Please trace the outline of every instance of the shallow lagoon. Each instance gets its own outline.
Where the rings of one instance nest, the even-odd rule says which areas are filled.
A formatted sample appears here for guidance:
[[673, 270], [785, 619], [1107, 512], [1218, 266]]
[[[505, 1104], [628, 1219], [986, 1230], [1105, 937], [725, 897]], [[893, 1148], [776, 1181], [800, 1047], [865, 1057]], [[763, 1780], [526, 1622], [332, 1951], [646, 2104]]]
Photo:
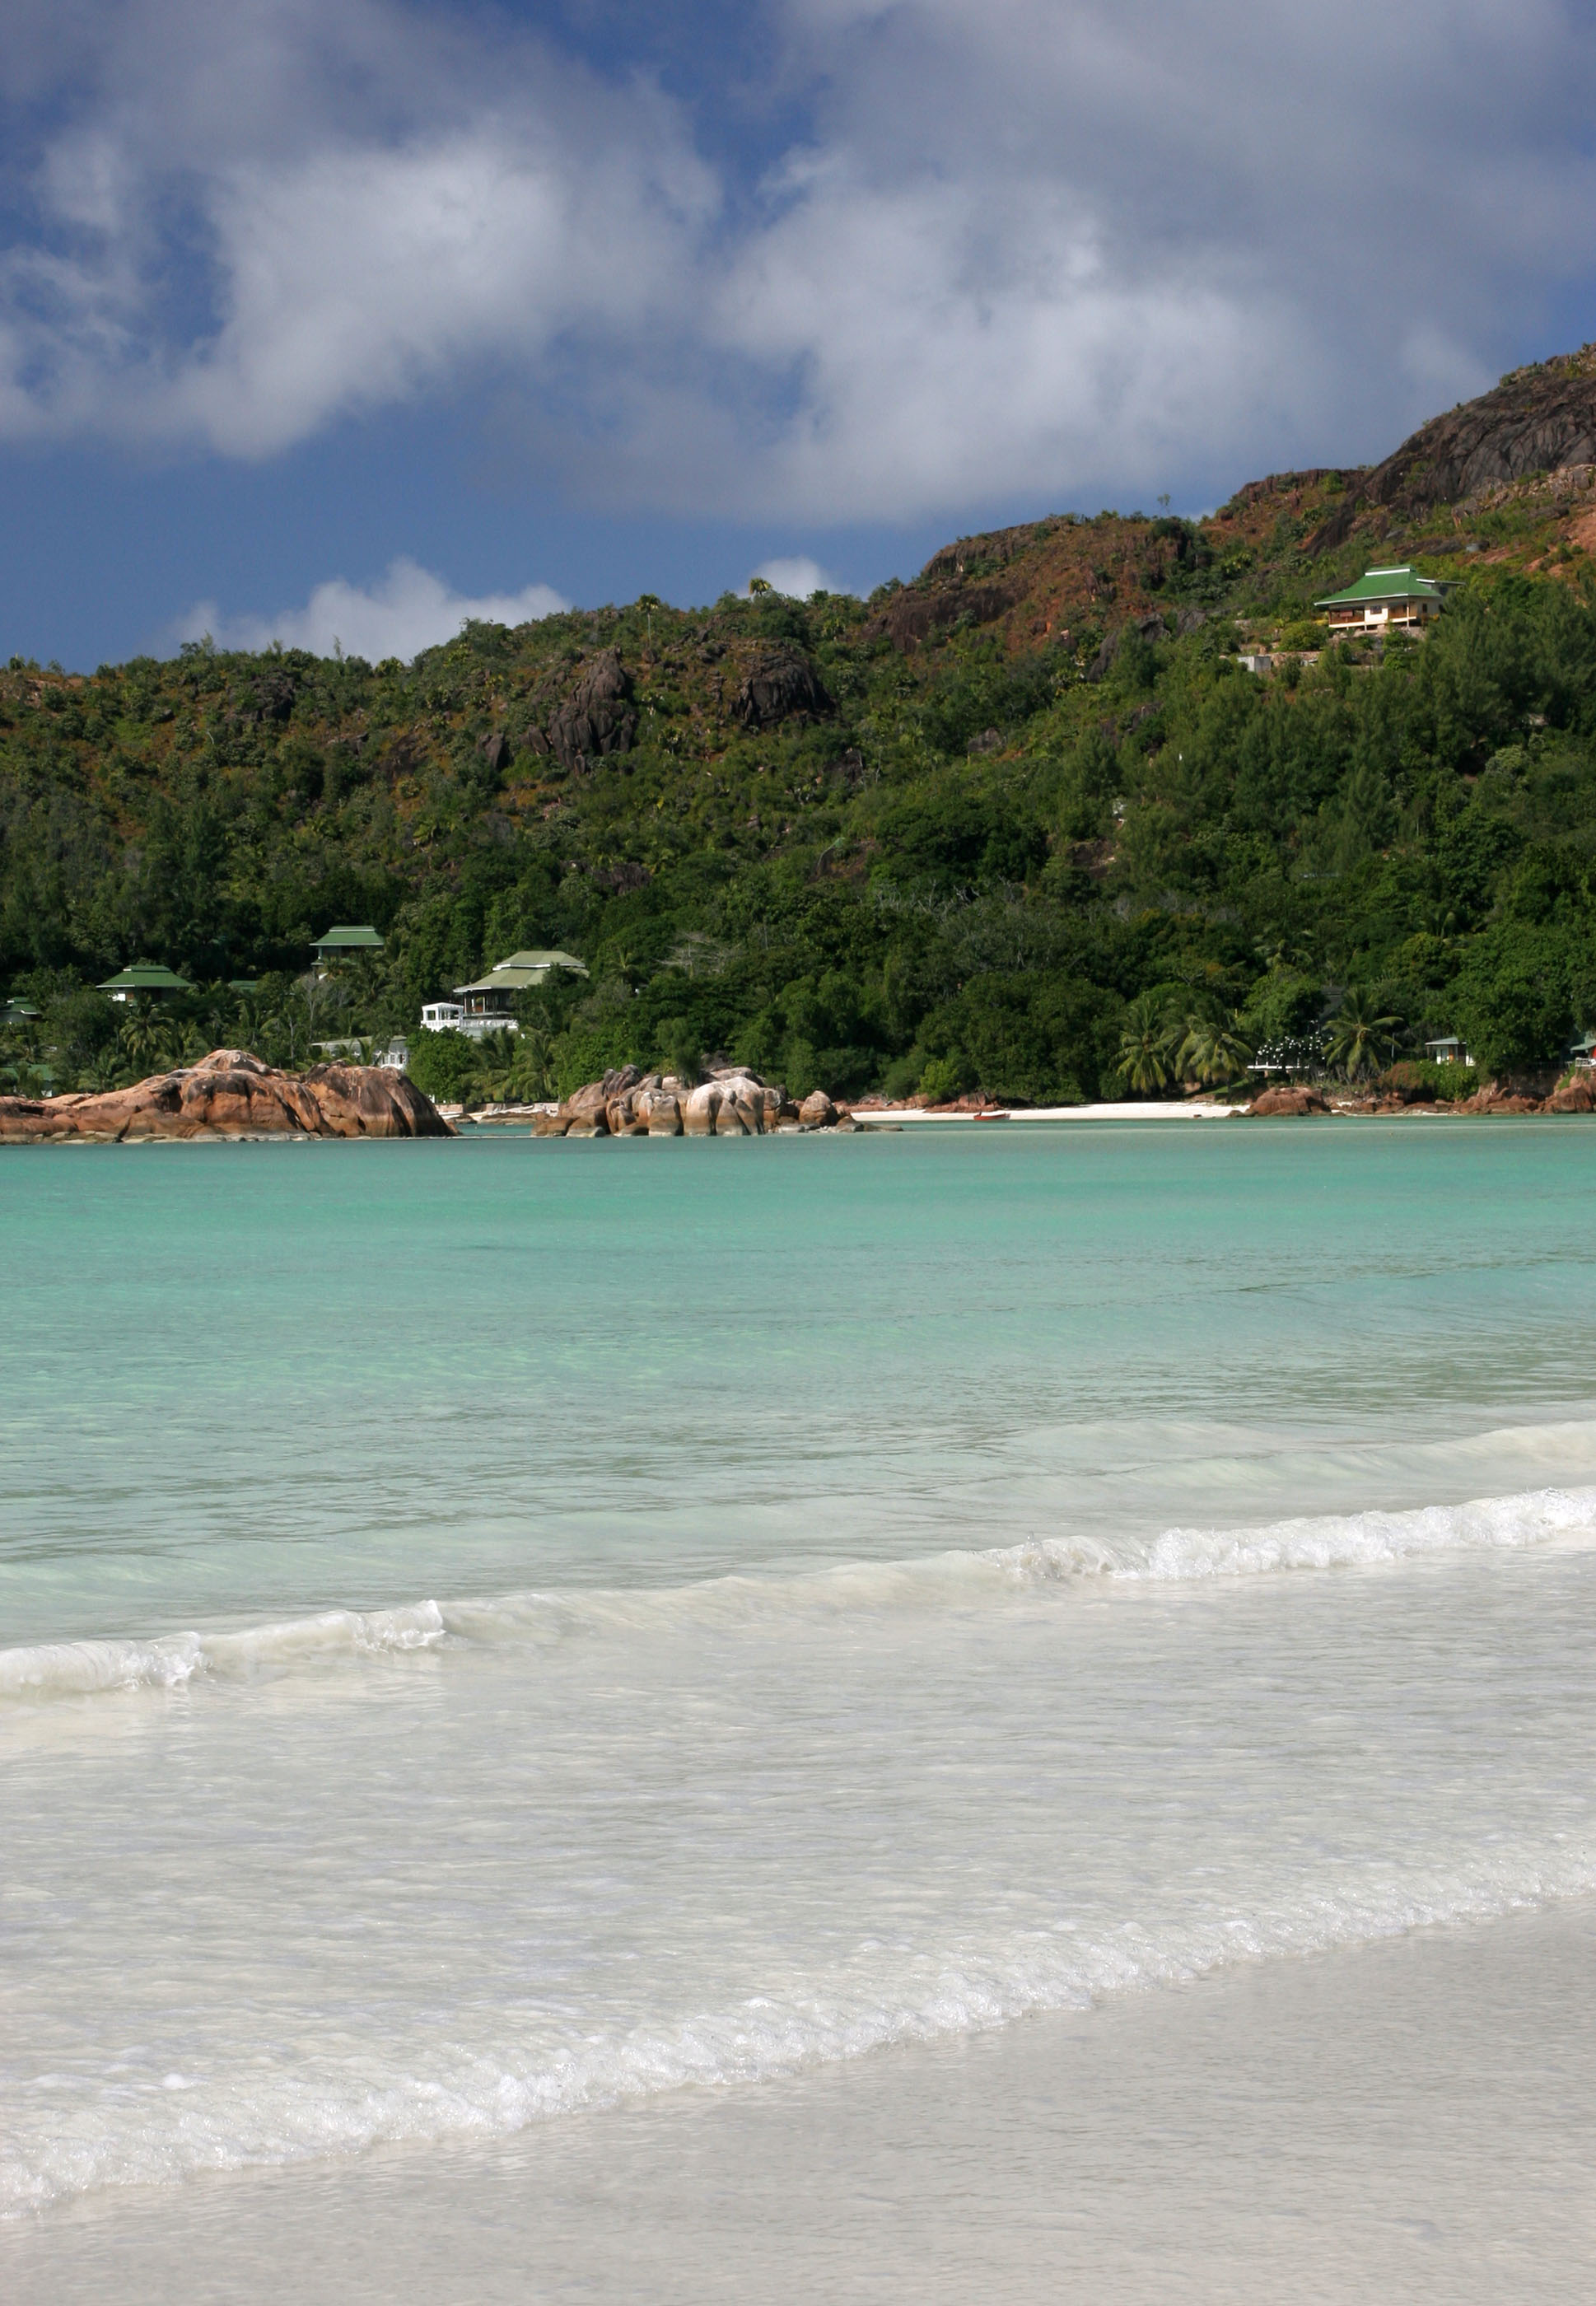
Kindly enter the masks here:
[[[120, 2238], [215, 2225], [217, 2188], [298, 2174], [283, 2247], [397, 2154], [442, 2218], [475, 2216], [460, 2154], [519, 2156], [512, 2225], [533, 2219], [537, 2185], [640, 2136], [627, 2106], [689, 2125], [648, 2148], [693, 2183], [692, 2109], [708, 2090], [759, 2186], [767, 2105], [861, 2079], [857, 2119], [902, 2130], [951, 2045], [1029, 2026], [1094, 2028], [1129, 2001], [1172, 2012], [1234, 1976], [1392, 1941], [1482, 1943], [1523, 1913], [1584, 1913], [1596, 1874], [1592, 1578], [1596, 1572], [1596, 1426], [1584, 1224], [1596, 1138], [1583, 1123], [1394, 1124], [742, 1140], [115, 1148], [20, 1153], [0, 1166], [10, 1273], [5, 1330], [0, 1756], [9, 1793], [0, 2185], [27, 2224], [29, 2278], [69, 2284], [88, 2216], [108, 2285], [135, 2294]], [[1188, 2101], [1202, 2078], [1174, 2016], [1136, 2037]], [[977, 2192], [1020, 2143], [989, 2105], [969, 2153]], [[1107, 2086], [1088, 2051], [1069, 2055], [1071, 2121]], [[592, 2262], [599, 2294], [626, 2294], [614, 2233]], [[1230, 1994], [1238, 2068], [1257, 2060], [1248, 2000]]]

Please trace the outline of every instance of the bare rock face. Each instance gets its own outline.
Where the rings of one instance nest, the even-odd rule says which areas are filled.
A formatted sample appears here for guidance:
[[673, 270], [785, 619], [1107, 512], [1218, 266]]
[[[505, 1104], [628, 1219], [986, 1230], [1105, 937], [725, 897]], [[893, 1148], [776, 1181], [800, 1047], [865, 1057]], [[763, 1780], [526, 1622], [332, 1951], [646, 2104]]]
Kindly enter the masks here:
[[636, 1109], [650, 1136], [675, 1136], [682, 1133], [682, 1117], [678, 1096], [662, 1087], [639, 1091]]
[[736, 698], [736, 716], [749, 729], [765, 728], [798, 713], [810, 717], [826, 715], [835, 708], [808, 659], [796, 649], [782, 648], [764, 652], [749, 668]]
[[714, 1133], [721, 1099], [721, 1090], [719, 1083], [711, 1080], [694, 1089], [681, 1104], [681, 1116], [684, 1133], [689, 1136], [707, 1136]]
[[1568, 1114], [1587, 1114], [1596, 1110], [1596, 1072], [1583, 1071], [1553, 1092], [1546, 1100], [1543, 1109], [1548, 1113]]
[[837, 1109], [825, 1093], [816, 1089], [804, 1098], [798, 1109], [800, 1123], [809, 1129], [830, 1127], [835, 1125], [838, 1117]]
[[[1013, 607], [1017, 594], [1002, 585], [957, 582], [933, 585], [930, 589], [906, 587], [894, 594], [875, 624], [866, 630], [883, 632], [900, 653], [908, 653], [924, 641], [948, 629], [965, 615], [977, 624], [994, 621]], [[939, 553], [927, 567], [922, 577], [946, 573], [939, 566], [946, 556]]]
[[404, 1076], [383, 1068], [328, 1063], [298, 1077], [269, 1067], [249, 1052], [218, 1048], [196, 1063], [110, 1093], [64, 1096], [46, 1101], [0, 1098], [0, 1142], [298, 1136], [324, 1137], [445, 1137], [455, 1133], [430, 1101]]
[[614, 1093], [613, 1089], [606, 1090], [603, 1081], [583, 1085], [563, 1101], [559, 1110], [565, 1116], [568, 1126], [576, 1122], [604, 1115]]
[[1327, 1114], [1330, 1109], [1323, 1097], [1316, 1089], [1302, 1085], [1284, 1085], [1264, 1089], [1246, 1110], [1250, 1115], [1260, 1117], [1298, 1117]]
[[1311, 552], [1328, 550], [1350, 533], [1359, 510], [1369, 506], [1418, 513], [1438, 505], [1455, 504], [1492, 485], [1516, 482], [1532, 474], [1596, 462], [1596, 353], [1588, 347], [1514, 372], [1477, 399], [1428, 422], [1373, 471], [1359, 475], [1344, 503], [1305, 548]]
[[637, 714], [631, 703], [633, 683], [616, 649], [600, 653], [569, 697], [553, 714], [547, 728], [547, 747], [568, 771], [585, 770], [594, 759], [623, 755], [629, 750], [637, 724]]

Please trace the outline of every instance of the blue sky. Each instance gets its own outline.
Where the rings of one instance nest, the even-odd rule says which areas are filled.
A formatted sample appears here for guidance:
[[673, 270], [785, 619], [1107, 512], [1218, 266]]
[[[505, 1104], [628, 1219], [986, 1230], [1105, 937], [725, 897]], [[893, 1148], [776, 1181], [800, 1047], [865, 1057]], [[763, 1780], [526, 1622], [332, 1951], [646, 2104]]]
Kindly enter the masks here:
[[1288, 0], [546, 0], [498, 7], [320, 0], [10, 0], [0, 73], [0, 650], [86, 667], [197, 631], [409, 654], [469, 613], [533, 614], [562, 600], [708, 599], [761, 568], [866, 591], [954, 534], [1063, 508], [1212, 505], [1243, 479], [1299, 463], [1365, 460], [1513, 364], [1594, 336], [1596, 21], [1590, 8], [1534, 0], [1419, 0], [1358, 21]]

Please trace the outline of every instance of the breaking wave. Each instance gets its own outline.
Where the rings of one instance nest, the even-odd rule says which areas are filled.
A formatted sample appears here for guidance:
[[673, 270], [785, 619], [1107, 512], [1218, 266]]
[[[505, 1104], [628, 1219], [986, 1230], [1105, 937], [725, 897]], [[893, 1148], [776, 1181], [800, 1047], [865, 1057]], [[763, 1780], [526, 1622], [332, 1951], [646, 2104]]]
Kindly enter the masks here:
[[247, 2076], [163, 2076], [124, 2090], [119, 2102], [66, 2124], [40, 2119], [0, 2146], [0, 2223], [100, 2187], [172, 2182], [192, 2175], [356, 2154], [380, 2144], [508, 2135], [579, 2110], [602, 2109], [679, 2088], [769, 2082], [897, 2045], [987, 2031], [1042, 2011], [1087, 2010], [1124, 1993], [1191, 1982], [1225, 1968], [1366, 1944], [1421, 1928], [1483, 1923], [1596, 1890], [1596, 1865], [1584, 1852], [1523, 1849], [1473, 1858], [1437, 1877], [1400, 1882], [1378, 1867], [1332, 1887], [1306, 1881], [1242, 1912], [1089, 1933], [1036, 1931], [815, 1976], [799, 1986], [618, 2031], [584, 2028], [561, 2043], [519, 2041], [508, 2019], [492, 2052], [450, 2046], [407, 2070], [402, 2058], [349, 2063], [313, 2054], [283, 2072], [263, 2058]]
[[340, 1609], [237, 1630], [51, 1643], [0, 1650], [0, 1699], [26, 1700], [141, 1688], [175, 1689], [199, 1678], [236, 1681], [457, 1644], [546, 1644], [586, 1636], [661, 1633], [694, 1625], [709, 1630], [861, 1612], [974, 1605], [1035, 1587], [1213, 1580], [1372, 1566], [1430, 1555], [1585, 1543], [1596, 1539], [1596, 1488], [1547, 1489], [1448, 1506], [1289, 1518], [1250, 1528], [1170, 1528], [1151, 1538], [1033, 1538], [1014, 1545], [882, 1563], [859, 1563], [783, 1578], [730, 1575], [670, 1588], [533, 1590], [500, 1596], [419, 1602], [362, 1612]]

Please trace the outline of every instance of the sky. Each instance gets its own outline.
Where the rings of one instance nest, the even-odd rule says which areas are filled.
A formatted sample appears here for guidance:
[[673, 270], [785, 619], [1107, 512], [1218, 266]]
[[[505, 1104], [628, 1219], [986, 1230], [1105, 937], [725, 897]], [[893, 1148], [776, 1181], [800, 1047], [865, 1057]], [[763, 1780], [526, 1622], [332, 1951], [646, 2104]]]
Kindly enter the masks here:
[[1596, 0], [1417, 0], [1357, 16], [1289, 0], [7, 0], [0, 89], [0, 651], [82, 669], [196, 636], [408, 656], [478, 614], [508, 620], [653, 593], [687, 605], [764, 574], [784, 590], [869, 590], [956, 535], [1063, 509], [1207, 508], [1263, 472], [1378, 459], [1427, 415], [1483, 389], [1508, 367], [1596, 337]]

